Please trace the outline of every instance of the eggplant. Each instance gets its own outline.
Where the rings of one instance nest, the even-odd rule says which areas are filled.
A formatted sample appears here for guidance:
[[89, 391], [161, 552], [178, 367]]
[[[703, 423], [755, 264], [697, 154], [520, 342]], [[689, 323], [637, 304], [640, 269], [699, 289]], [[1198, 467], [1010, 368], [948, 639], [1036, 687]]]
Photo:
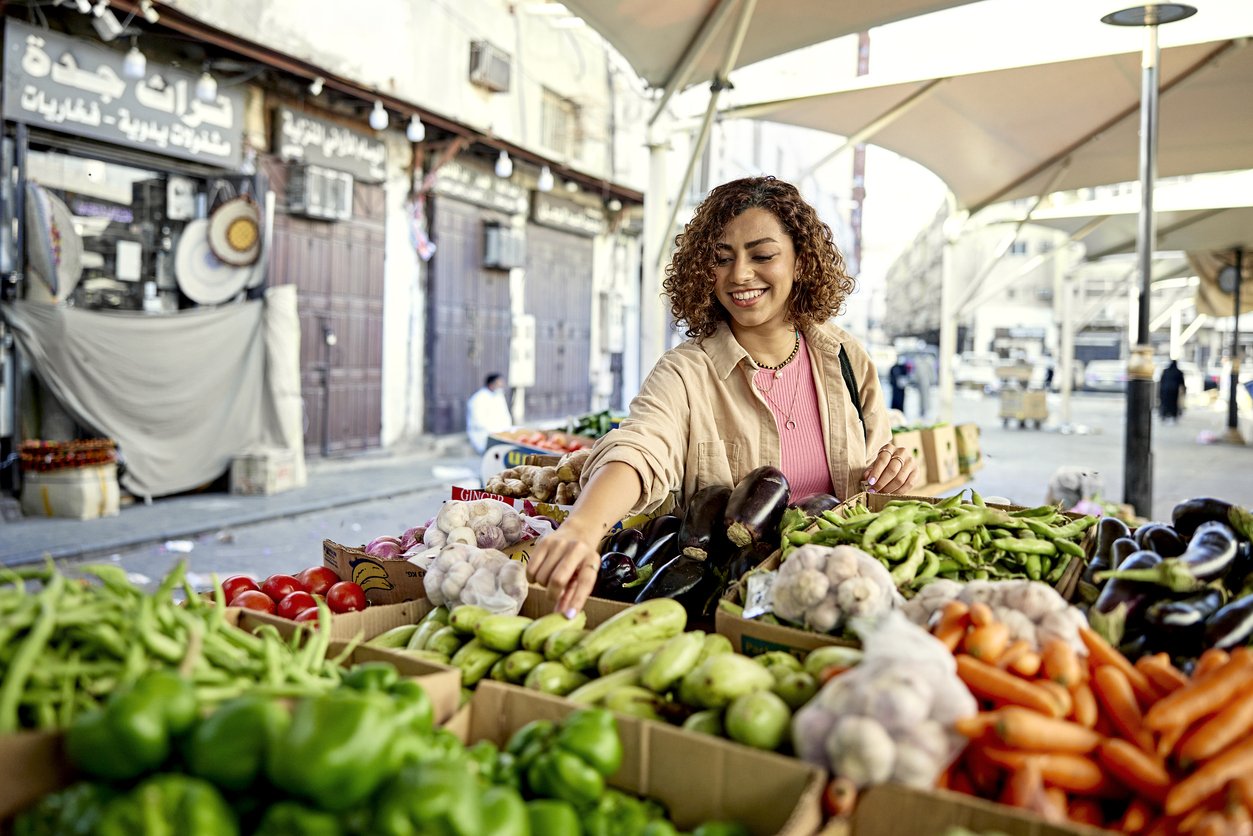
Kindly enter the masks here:
[[1231, 602], [1220, 609], [1205, 622], [1205, 642], [1208, 646], [1226, 650], [1230, 648], [1247, 644], [1253, 635], [1253, 593]]
[[604, 598], [617, 601], [631, 602], [635, 594], [635, 590], [624, 586], [638, 579], [638, 570], [631, 557], [623, 553], [609, 552], [602, 556], [599, 572], [592, 593], [593, 597]]
[[694, 559], [705, 560], [712, 555], [717, 557], [722, 564], [730, 561], [732, 549], [726, 538], [724, 520], [727, 504], [733, 490], [727, 486], [715, 485], [699, 489], [688, 504], [679, 530], [678, 547], [681, 554]]
[[1187, 548], [1187, 542], [1171, 527], [1164, 524], [1155, 522], [1137, 528], [1134, 535], [1134, 539], [1141, 549], [1155, 551], [1164, 558], [1176, 557], [1184, 553]]
[[784, 474], [775, 467], [767, 465], [753, 470], [736, 486], [729, 497], [724, 518], [728, 540], [734, 545], [741, 548], [760, 543], [769, 543], [777, 548], [779, 541], [779, 524], [790, 498], [790, 487]]
[[1221, 577], [1233, 566], [1239, 548], [1232, 529], [1220, 522], [1211, 521], [1200, 524], [1182, 555], [1163, 560], [1157, 565], [1145, 569], [1121, 567], [1117, 570], [1096, 574], [1098, 582], [1103, 578], [1117, 578], [1156, 584], [1176, 593], [1187, 593], [1197, 591], [1206, 584]]
[[1145, 610], [1145, 620], [1147, 624], [1167, 630], [1200, 627], [1223, 606], [1226, 597], [1221, 589], [1207, 589], [1195, 595], [1176, 600], [1166, 599], [1155, 602]]
[[638, 570], [649, 565], [653, 565], [655, 570], [659, 571], [662, 566], [678, 554], [678, 532], [671, 532], [663, 535], [649, 545], [646, 551], [636, 559], [635, 564]]
[[[1144, 610], [1163, 596], [1163, 590], [1151, 582], [1116, 577], [1107, 581], [1089, 612], [1089, 620], [1094, 630], [1115, 646], [1120, 645], [1127, 634], [1139, 626], [1140, 617]], [[1163, 559], [1153, 551], [1136, 551], [1124, 561], [1120, 571], [1153, 572]]]
[[1213, 521], [1228, 523], [1233, 505], [1225, 501], [1208, 497], [1199, 497], [1186, 500], [1176, 505], [1172, 512], [1172, 524], [1181, 537], [1190, 538], [1202, 523]]
[[1128, 557], [1141, 549], [1133, 538], [1128, 536], [1115, 540], [1111, 546], [1110, 555], [1110, 569], [1119, 569]]
[[641, 549], [642, 553], [648, 551], [655, 542], [668, 533], [673, 533], [677, 534], [681, 525], [681, 517], [671, 514], [667, 514], [653, 518], [639, 528], [644, 537], [644, 543]]
[[804, 512], [808, 517], [817, 517], [824, 511], [833, 509], [839, 505], [841, 501], [833, 495], [828, 493], [815, 493], [799, 501], [792, 502], [790, 507], [796, 508]]
[[707, 561], [681, 555], [656, 570], [635, 599], [635, 603], [661, 598], [678, 598], [692, 591], [704, 579], [708, 566]]
[[645, 534], [640, 529], [621, 529], [607, 537], [604, 553], [618, 553], [626, 555], [633, 561], [637, 559], [644, 549], [645, 541]]
[[762, 563], [773, 553], [774, 549], [767, 544], [755, 544], [739, 550], [729, 564], [726, 570], [726, 576], [730, 584], [738, 581], [749, 572], [756, 568]]
[[1081, 579], [1093, 584], [1096, 572], [1114, 568], [1111, 558], [1111, 547], [1117, 539], [1130, 537], [1130, 528], [1120, 518], [1109, 516], [1103, 516], [1097, 524], [1094, 551]]

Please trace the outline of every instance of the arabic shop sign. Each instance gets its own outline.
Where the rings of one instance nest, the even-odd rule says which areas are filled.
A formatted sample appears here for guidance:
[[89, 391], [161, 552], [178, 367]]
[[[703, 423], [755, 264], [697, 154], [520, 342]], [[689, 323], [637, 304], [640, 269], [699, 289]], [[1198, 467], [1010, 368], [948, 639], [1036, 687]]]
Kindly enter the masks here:
[[280, 107], [275, 109], [274, 134], [274, 145], [284, 160], [318, 165], [351, 174], [355, 179], [365, 182], [382, 182], [386, 177], [386, 147], [384, 142], [327, 120]]
[[208, 104], [195, 98], [196, 75], [149, 62], [145, 78], [133, 82], [121, 77], [122, 54], [60, 33], [31, 27], [9, 18], [5, 24], [3, 106], [4, 118], [40, 127], [228, 168], [238, 168], [241, 158], [244, 95], [240, 89], [219, 89], [216, 100]]

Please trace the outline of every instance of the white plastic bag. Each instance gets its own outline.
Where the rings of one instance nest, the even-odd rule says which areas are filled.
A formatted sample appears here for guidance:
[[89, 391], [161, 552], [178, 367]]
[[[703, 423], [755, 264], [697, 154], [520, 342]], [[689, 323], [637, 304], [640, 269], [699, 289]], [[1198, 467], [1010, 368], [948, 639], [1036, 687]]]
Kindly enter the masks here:
[[873, 622], [854, 622], [854, 629], [862, 636], [866, 655], [856, 668], [831, 680], [793, 719], [793, 745], [798, 756], [862, 787], [891, 781], [921, 788], [931, 787], [966, 743], [952, 728], [954, 721], [977, 713], [977, 703], [957, 676], [955, 659], [944, 645], [894, 610]]

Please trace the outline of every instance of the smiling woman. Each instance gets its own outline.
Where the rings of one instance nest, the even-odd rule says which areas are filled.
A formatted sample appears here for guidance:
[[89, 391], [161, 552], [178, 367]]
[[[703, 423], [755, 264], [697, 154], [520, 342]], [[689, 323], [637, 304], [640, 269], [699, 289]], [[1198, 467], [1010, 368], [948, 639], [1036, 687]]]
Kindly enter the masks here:
[[628, 513], [655, 508], [678, 488], [687, 501], [706, 486], [735, 486], [764, 464], [781, 469], [796, 500], [818, 492], [847, 497], [865, 484], [880, 492], [897, 493], [910, 486], [918, 468], [904, 448], [894, 447], [876, 371], [862, 345], [831, 321], [854, 286], [828, 227], [792, 185], [767, 176], [734, 181], [713, 189], [680, 236], [664, 285], [675, 318], [684, 323], [689, 341], [664, 354], [631, 404], [629, 417], [597, 443], [584, 469], [581, 497], [562, 526], [535, 545], [528, 563], [528, 574], [558, 595], [558, 608], [571, 612], [581, 607], [597, 577], [597, 544], [611, 525]]

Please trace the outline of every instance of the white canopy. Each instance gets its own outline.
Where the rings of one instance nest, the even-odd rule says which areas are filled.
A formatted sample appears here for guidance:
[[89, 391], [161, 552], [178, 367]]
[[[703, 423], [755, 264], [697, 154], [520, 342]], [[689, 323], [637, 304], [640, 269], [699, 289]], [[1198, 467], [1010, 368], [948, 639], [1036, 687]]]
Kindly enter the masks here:
[[[1155, 211], [1157, 227], [1157, 250], [1164, 251], [1232, 250], [1236, 248], [1253, 249], [1253, 194], [1243, 196], [1246, 205], [1211, 206], [1156, 206]], [[1136, 209], [1098, 214], [1078, 214], [1060, 209], [1038, 211], [1031, 217], [1031, 223], [1057, 229], [1070, 234], [1085, 245], [1087, 258], [1096, 259], [1111, 255], [1136, 252], [1138, 213]]]

